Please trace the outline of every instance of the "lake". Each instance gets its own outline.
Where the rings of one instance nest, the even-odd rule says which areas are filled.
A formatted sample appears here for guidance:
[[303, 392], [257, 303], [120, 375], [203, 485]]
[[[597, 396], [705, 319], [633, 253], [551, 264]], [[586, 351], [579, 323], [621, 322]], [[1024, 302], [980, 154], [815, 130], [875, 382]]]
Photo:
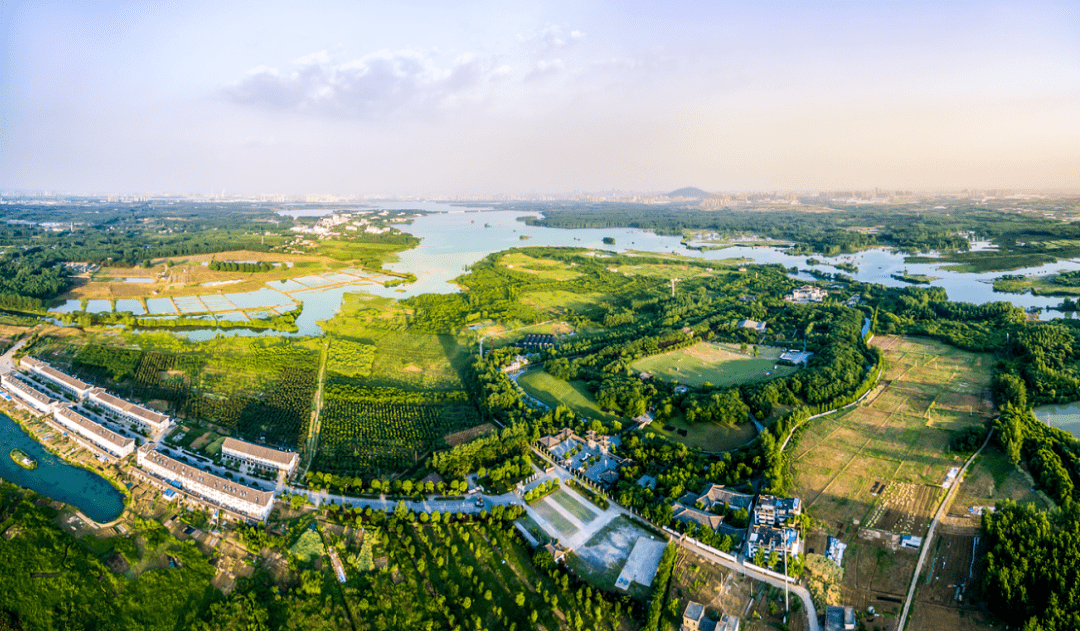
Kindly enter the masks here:
[[[124, 509], [123, 496], [109, 481], [85, 469], [68, 464], [57, 456], [50, 453], [7, 415], [0, 413], [0, 446], [3, 452], [0, 456], [0, 478], [48, 497], [74, 506], [91, 519], [103, 523], [111, 521], [118, 517]], [[31, 471], [25, 470], [11, 459], [9, 453], [12, 448], [19, 448], [39, 462], [37, 468]]]
[[1068, 403], [1039, 406], [1033, 410], [1037, 418], [1048, 425], [1067, 431], [1075, 437], [1080, 439], [1080, 403]]
[[[434, 202], [396, 202], [371, 205], [374, 209], [421, 210], [429, 212], [401, 228], [422, 240], [418, 247], [399, 253], [399, 260], [386, 266], [391, 271], [416, 274], [418, 281], [406, 286], [386, 288], [377, 282], [363, 281], [319, 289], [317, 280], [307, 282], [310, 289], [299, 291], [302, 285], [290, 281], [251, 292], [202, 297], [211, 310], [233, 308], [285, 311], [291, 301], [281, 291], [297, 291], [289, 296], [303, 302], [303, 312], [297, 320], [298, 333], [207, 328], [177, 333], [196, 340], [212, 339], [215, 335], [322, 335], [318, 322], [329, 319], [339, 310], [344, 293], [363, 292], [399, 300], [425, 293], [451, 293], [460, 289], [450, 281], [466, 272], [466, 268], [492, 253], [516, 247], [541, 246], [565, 246], [624, 252], [631, 250], [682, 255], [705, 260], [744, 258], [761, 263], [847, 274], [859, 281], [900, 288], [908, 284], [891, 277], [904, 272], [937, 277], [930, 285], [944, 287], [951, 300], [979, 304], [1003, 300], [1024, 308], [1057, 306], [1062, 298], [1000, 293], [993, 292], [992, 281], [1004, 272], [974, 273], [951, 272], [941, 263], [906, 264], [904, 254], [881, 248], [835, 257], [811, 255], [822, 263], [808, 267], [806, 255], [790, 255], [781, 247], [739, 245], [705, 252], [685, 248], [678, 236], [664, 236], [634, 228], [574, 229], [527, 226], [520, 218], [540, 215], [529, 211], [503, 210], [493, 211]], [[1008, 272], [1012, 274], [1043, 274], [1080, 269], [1080, 262], [1070, 260]], [[151, 314], [175, 314], [177, 309], [168, 299], [147, 299]], [[852, 275], [833, 266], [843, 262], [857, 265], [860, 270]], [[79, 309], [79, 302], [73, 300], [53, 311], [67, 312]], [[1045, 317], [1074, 317], [1072, 313], [1049, 312]], [[333, 210], [306, 209], [296, 212], [325, 214]], [[615, 245], [603, 244], [604, 237], [615, 238]], [[801, 272], [795, 278], [812, 279]]]

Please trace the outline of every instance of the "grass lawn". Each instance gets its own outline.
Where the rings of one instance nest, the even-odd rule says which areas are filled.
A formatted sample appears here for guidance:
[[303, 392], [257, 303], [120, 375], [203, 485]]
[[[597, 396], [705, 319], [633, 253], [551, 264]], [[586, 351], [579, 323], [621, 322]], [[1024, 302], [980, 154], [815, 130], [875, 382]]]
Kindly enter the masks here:
[[558, 531], [562, 537], [569, 538], [577, 532], [577, 528], [563, 516], [542, 500], [535, 503], [532, 507], [538, 514]]
[[564, 490], [559, 490], [549, 497], [560, 505], [582, 522], [586, 524], [595, 519], [597, 515], [591, 510], [568, 494]]
[[[752, 423], [746, 423], [735, 426], [731, 426], [714, 423], [701, 423], [687, 424], [681, 414], [677, 418], [652, 423], [646, 430], [662, 435], [674, 441], [709, 452], [715, 453], [735, 449], [751, 441], [756, 435], [756, 430]], [[685, 436], [677, 432], [681, 429], [687, 432]], [[665, 426], [672, 426], [673, 430], [664, 430]]]
[[518, 378], [518, 383], [530, 395], [548, 405], [554, 407], [564, 405], [570, 408], [574, 413], [591, 419], [610, 420], [616, 420], [623, 418], [618, 415], [603, 412], [594, 398], [582, 381], [562, 381], [555, 378], [542, 369], [534, 369], [526, 372]]
[[1044, 493], [1031, 491], [1035, 483], [1028, 473], [1010, 463], [1002, 450], [996, 444], [991, 444], [973, 463], [966, 474], [962, 485], [949, 513], [960, 513], [973, 506], [992, 506], [1005, 498], [1023, 504], [1030, 503], [1042, 510], [1049, 510], [1053, 506]]
[[742, 353], [737, 346], [707, 342], [702, 342], [683, 349], [639, 359], [631, 364], [632, 370], [651, 373], [657, 378], [692, 386], [700, 386], [707, 382], [716, 385], [732, 385], [779, 375], [787, 375], [796, 371], [796, 367], [775, 365], [783, 349], [768, 347], [759, 347], [759, 357], [753, 358], [751, 348]]
[[[408, 389], [456, 390], [463, 388], [459, 373], [469, 362], [469, 352], [457, 343], [453, 336], [399, 331], [365, 326], [353, 317], [340, 315], [323, 324], [329, 334], [346, 337], [352, 342], [375, 346], [374, 357], [367, 381], [374, 385], [382, 385]], [[392, 305], [376, 305], [375, 310], [394, 309]]]
[[515, 271], [527, 273], [542, 279], [549, 280], [563, 281], [578, 278], [582, 273], [566, 263], [559, 261], [535, 258], [519, 251], [511, 250], [500, 258], [499, 263]]

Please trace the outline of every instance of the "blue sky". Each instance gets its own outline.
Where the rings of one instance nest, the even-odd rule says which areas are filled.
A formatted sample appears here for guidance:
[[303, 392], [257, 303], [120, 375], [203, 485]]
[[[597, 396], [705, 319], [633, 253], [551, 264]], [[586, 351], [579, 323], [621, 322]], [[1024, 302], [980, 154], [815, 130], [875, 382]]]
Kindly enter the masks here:
[[654, 3], [614, 2], [143, 2], [17, 2], [0, 3], [0, 188], [101, 192], [232, 192], [403, 194], [430, 195], [618, 190], [663, 191], [689, 184], [712, 190], [814, 190], [876, 186], [922, 190], [971, 187], [1076, 188], [1080, 185], [1080, 4], [1072, 3], [990, 2], [676, 2]]

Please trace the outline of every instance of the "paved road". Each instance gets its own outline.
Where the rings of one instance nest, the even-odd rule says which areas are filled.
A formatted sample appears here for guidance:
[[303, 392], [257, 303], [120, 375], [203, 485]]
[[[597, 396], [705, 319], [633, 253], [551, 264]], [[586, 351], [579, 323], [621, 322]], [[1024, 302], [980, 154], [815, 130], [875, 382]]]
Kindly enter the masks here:
[[982, 445], [965, 463], [950, 488], [946, 497], [939, 507], [925, 537], [920, 554], [897, 627], [897, 631], [903, 631], [916, 590], [919, 578], [925, 561], [928, 555], [935, 530], [940, 519], [951, 504], [951, 502], [962, 483], [963, 477], [968, 467], [990, 442], [993, 432], [992, 428]]
[[[413, 511], [430, 513], [437, 510], [444, 513], [452, 512], [478, 513], [498, 505], [524, 505], [524, 501], [514, 493], [508, 493], [501, 495], [490, 495], [476, 494], [460, 499], [440, 499], [426, 498], [422, 501], [412, 500], [404, 500], [406, 507]], [[285, 487], [287, 492], [306, 496], [317, 506], [330, 503], [356, 508], [370, 508], [387, 511], [395, 509], [401, 500], [385, 498], [365, 498], [318, 492], [292, 487]], [[477, 503], [478, 498], [483, 504]]]
[[30, 334], [17, 342], [6, 352], [0, 357], [0, 374], [5, 374], [12, 371], [14, 368], [13, 354], [28, 342], [36, 328], [35, 328]]
[[[744, 565], [740, 562], [730, 560], [701, 548], [691, 541], [675, 537], [674, 541], [684, 549], [753, 579], [764, 582], [772, 586], [783, 589], [786, 582]], [[808, 618], [809, 631], [821, 631], [816, 611], [808, 590], [796, 584], [787, 583], [790, 593], [800, 598]]]

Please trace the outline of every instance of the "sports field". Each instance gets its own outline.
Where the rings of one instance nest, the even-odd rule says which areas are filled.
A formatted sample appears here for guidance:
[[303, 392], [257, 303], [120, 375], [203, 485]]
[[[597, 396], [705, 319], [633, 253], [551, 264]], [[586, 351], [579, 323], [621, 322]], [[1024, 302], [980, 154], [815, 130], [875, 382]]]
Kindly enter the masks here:
[[552, 407], [564, 405], [570, 408], [575, 414], [593, 419], [606, 420], [615, 420], [621, 418], [618, 414], [604, 413], [582, 381], [564, 381], [557, 379], [542, 369], [533, 369], [522, 374], [518, 379], [518, 384], [530, 395], [540, 401]]
[[756, 359], [750, 346], [743, 352], [736, 345], [702, 342], [683, 349], [639, 359], [631, 364], [632, 370], [651, 373], [654, 377], [691, 386], [700, 386], [707, 382], [713, 385], [732, 385], [779, 375], [791, 374], [798, 369], [790, 366], [779, 366], [775, 363], [784, 350], [770, 347], [759, 347], [759, 355]]

